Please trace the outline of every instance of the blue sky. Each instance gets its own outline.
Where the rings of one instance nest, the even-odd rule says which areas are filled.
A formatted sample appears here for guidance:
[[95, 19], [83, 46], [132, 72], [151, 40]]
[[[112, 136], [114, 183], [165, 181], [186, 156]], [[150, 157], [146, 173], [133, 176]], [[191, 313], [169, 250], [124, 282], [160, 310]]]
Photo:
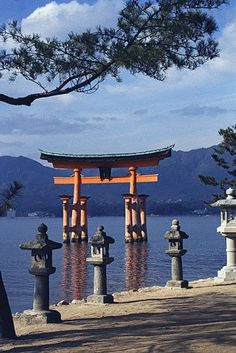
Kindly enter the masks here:
[[[236, 111], [236, 1], [232, 0], [229, 6], [224, 6], [214, 13], [219, 23], [219, 30], [216, 34], [220, 44], [221, 56], [209, 62], [197, 70], [193, 71], [171, 69], [166, 80], [162, 83], [140, 75], [133, 77], [123, 71], [121, 84], [109, 78], [103, 82], [99, 90], [93, 95], [74, 94], [37, 101], [30, 107], [15, 107], [0, 103], [0, 155], [23, 155], [35, 159], [39, 158], [39, 148], [51, 151], [80, 153], [127, 152], [149, 150], [175, 144], [175, 149], [187, 150], [210, 146], [219, 142], [218, 129], [235, 124]], [[25, 32], [38, 32], [45, 36], [56, 36], [63, 38], [71, 30], [80, 32], [88, 27], [94, 29], [98, 24], [112, 26], [122, 5], [122, 0], [71, 1], [23, 0], [0, 0], [0, 23], [6, 22], [10, 19], [19, 19]], [[0, 79], [0, 92], [17, 96], [29, 92], [25, 82], [20, 79], [11, 84], [5, 79]]]

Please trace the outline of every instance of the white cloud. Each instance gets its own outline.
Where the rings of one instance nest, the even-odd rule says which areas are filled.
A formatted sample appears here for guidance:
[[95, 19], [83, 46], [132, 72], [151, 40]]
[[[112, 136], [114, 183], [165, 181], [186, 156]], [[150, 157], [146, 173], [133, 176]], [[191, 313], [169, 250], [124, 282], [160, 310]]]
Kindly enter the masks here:
[[193, 105], [189, 105], [179, 109], [174, 109], [170, 111], [170, 113], [175, 114], [179, 114], [179, 115], [188, 117], [193, 116], [201, 116], [203, 117], [207, 116], [209, 117], [213, 116], [222, 115], [224, 116], [228, 113], [235, 113], [235, 110], [226, 109], [218, 106], [205, 106]]
[[77, 102], [80, 96], [75, 94], [65, 94], [67, 95], [63, 95], [55, 96], [51, 98], [51, 102], [56, 103], [60, 103], [65, 106], [69, 106], [73, 103]]
[[55, 0], [46, 5], [37, 9], [26, 18], [22, 20], [22, 28], [25, 33], [33, 33], [31, 32], [39, 33], [45, 37], [50, 37], [54, 36], [62, 38], [72, 31], [79, 33], [87, 29], [95, 29], [97, 25], [106, 26], [115, 26], [117, 17], [119, 11], [123, 6], [123, 0], [98, 0], [92, 5], [73, 0], [71, 2], [58, 4]]
[[24, 143], [19, 141], [15, 141], [9, 142], [9, 140], [7, 141], [0, 141], [0, 146], [1, 150], [3, 148], [7, 149], [5, 148], [13, 149], [11, 148], [21, 147], [25, 144]]
[[219, 40], [219, 45], [221, 49], [221, 53], [220, 57], [213, 60], [211, 65], [210, 66], [211, 69], [221, 72], [225, 72], [234, 73], [235, 75], [236, 67], [236, 59], [235, 61], [236, 53], [236, 14], [235, 16], [235, 20], [231, 23], [225, 27]]

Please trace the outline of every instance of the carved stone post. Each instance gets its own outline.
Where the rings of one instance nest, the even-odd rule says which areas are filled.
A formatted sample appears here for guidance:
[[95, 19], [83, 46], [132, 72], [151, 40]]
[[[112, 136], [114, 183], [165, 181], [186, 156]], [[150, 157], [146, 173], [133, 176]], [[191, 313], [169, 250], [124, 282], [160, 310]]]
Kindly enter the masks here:
[[109, 244], [115, 243], [112, 237], [106, 235], [104, 231], [104, 226], [99, 226], [96, 233], [89, 242], [91, 245], [91, 257], [87, 258], [87, 262], [94, 266], [94, 294], [88, 297], [86, 301], [93, 303], [98, 303], [102, 304], [107, 303], [113, 303], [113, 296], [108, 294], [107, 293], [107, 289], [106, 266], [115, 260], [109, 256]]
[[182, 260], [182, 256], [188, 251], [183, 249], [183, 239], [187, 239], [189, 236], [184, 232], [180, 230], [179, 220], [173, 220], [172, 223], [171, 229], [165, 233], [164, 238], [165, 236], [165, 239], [169, 240], [169, 249], [165, 252], [171, 257], [172, 267], [172, 278], [171, 280], [167, 282], [166, 286], [169, 287], [187, 288], [188, 286], [188, 281], [184, 280], [183, 279]]
[[59, 322], [61, 321], [60, 313], [54, 310], [49, 310], [49, 276], [55, 272], [56, 268], [52, 266], [52, 252], [54, 249], [58, 249], [62, 247], [62, 244], [53, 241], [48, 239], [47, 231], [47, 227], [45, 224], [41, 224], [38, 228], [39, 232], [34, 240], [20, 245], [20, 248], [24, 250], [31, 250], [32, 264], [28, 271], [35, 276], [34, 298], [33, 301], [33, 310], [25, 310], [20, 319], [29, 324], [33, 323], [37, 324]]
[[60, 195], [60, 199], [62, 200], [63, 212], [63, 243], [70, 243], [70, 237], [69, 230], [70, 232], [69, 225], [69, 201], [71, 197], [72, 196], [66, 195]]

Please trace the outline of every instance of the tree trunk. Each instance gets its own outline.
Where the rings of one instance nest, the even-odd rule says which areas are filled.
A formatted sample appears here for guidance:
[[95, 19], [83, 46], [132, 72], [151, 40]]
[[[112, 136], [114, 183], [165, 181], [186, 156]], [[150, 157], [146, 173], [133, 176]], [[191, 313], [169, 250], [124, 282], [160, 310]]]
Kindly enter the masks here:
[[8, 300], [7, 294], [4, 285], [1, 273], [0, 271], [0, 338], [2, 338], [15, 339], [16, 337], [11, 311]]

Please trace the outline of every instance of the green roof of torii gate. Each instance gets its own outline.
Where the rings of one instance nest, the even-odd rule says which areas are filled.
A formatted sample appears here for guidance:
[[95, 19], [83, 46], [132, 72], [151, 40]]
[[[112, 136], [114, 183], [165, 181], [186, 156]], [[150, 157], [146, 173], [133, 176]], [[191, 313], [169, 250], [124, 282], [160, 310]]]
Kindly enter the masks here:
[[171, 156], [171, 151], [174, 146], [174, 144], [165, 148], [141, 152], [125, 153], [99, 154], [71, 154], [51, 152], [40, 150], [41, 153], [40, 158], [49, 162], [53, 163], [55, 167], [60, 167], [60, 163], [64, 165], [64, 167], [68, 167], [77, 165], [85, 168], [110, 167], [129, 167], [133, 163], [138, 166], [146, 166], [158, 164], [158, 161]]

